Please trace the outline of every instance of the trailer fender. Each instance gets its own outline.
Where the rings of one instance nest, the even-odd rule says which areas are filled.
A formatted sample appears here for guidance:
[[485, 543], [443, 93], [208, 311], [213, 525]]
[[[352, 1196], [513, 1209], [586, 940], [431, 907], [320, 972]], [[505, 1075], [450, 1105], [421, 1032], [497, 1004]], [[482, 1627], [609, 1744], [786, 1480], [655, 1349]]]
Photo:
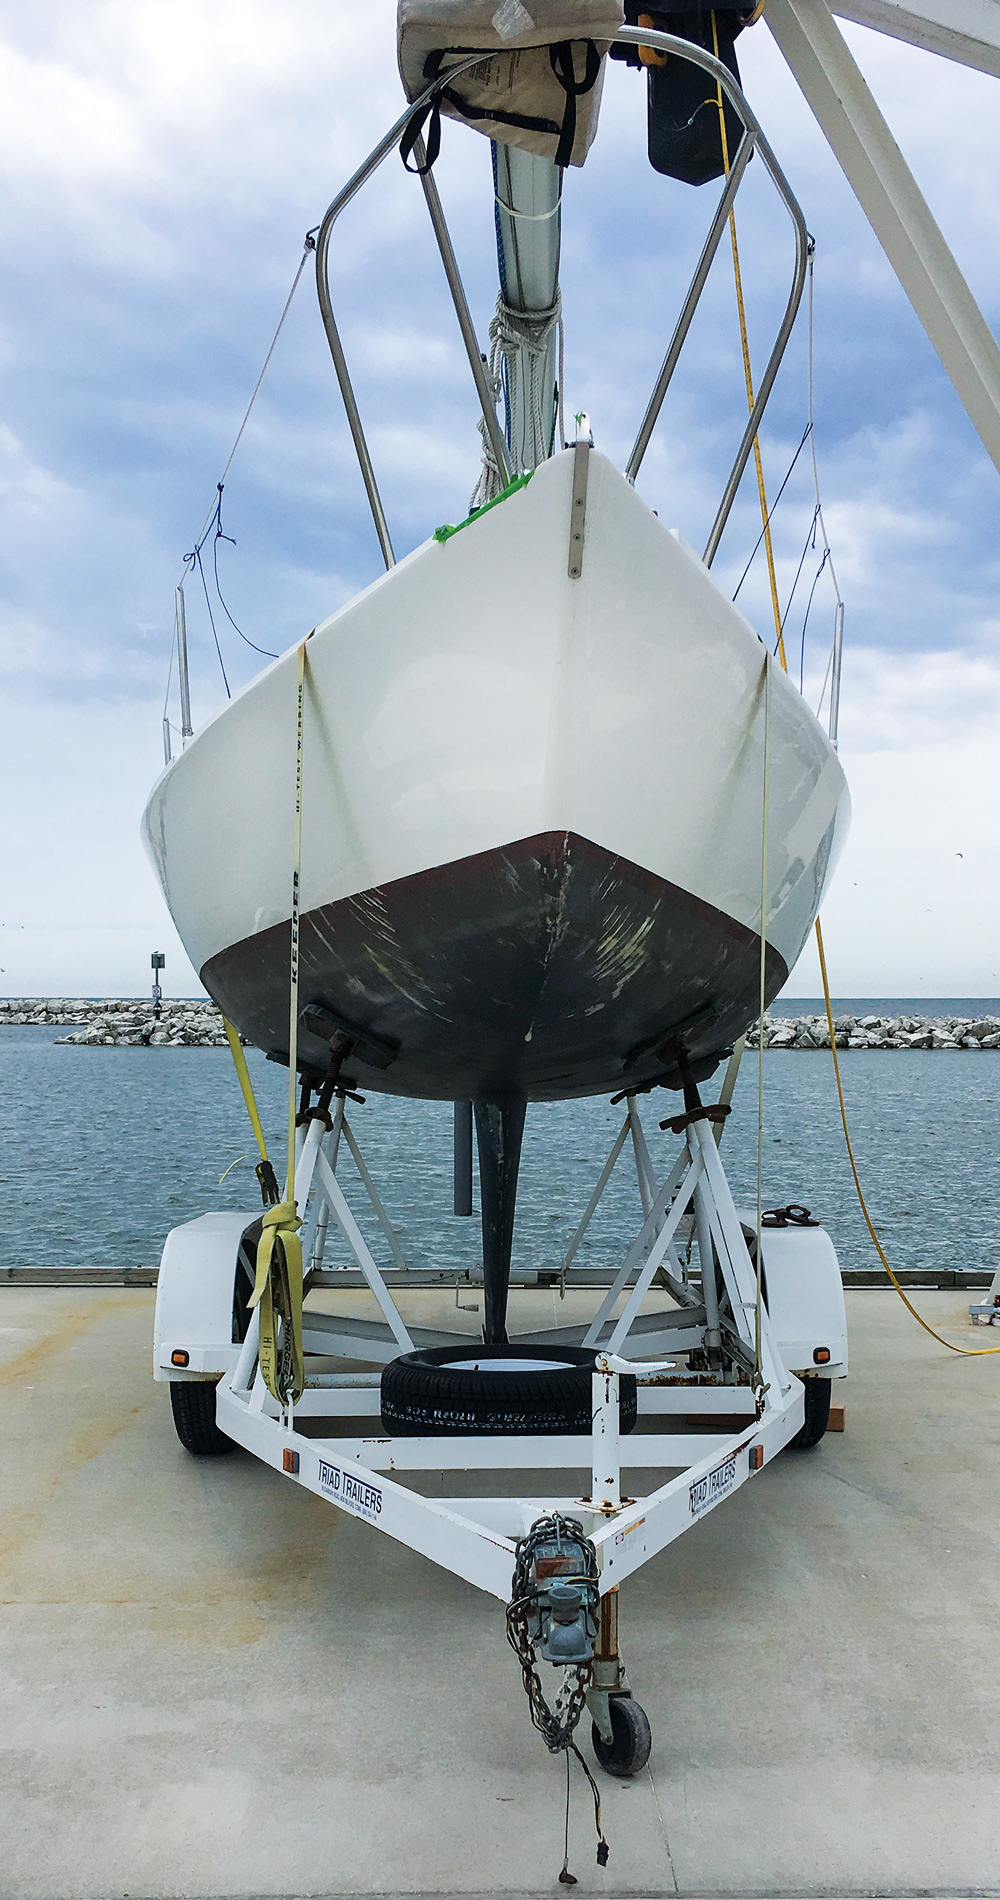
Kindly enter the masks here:
[[259, 1215], [260, 1209], [251, 1212], [210, 1212], [171, 1230], [166, 1239], [159, 1268], [154, 1324], [153, 1376], [158, 1382], [218, 1378], [234, 1365], [239, 1349], [233, 1338], [233, 1309], [237, 1256], [241, 1234]]
[[764, 1227], [761, 1236], [769, 1319], [784, 1364], [792, 1373], [830, 1378], [846, 1376], [848, 1368], [847, 1326], [842, 1277], [833, 1241], [821, 1226]]

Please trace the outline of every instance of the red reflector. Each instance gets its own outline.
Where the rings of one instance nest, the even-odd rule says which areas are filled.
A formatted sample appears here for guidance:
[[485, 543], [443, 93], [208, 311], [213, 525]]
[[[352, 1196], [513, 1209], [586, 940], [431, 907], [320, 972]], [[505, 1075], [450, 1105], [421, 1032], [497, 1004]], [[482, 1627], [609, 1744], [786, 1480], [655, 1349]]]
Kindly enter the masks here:
[[756, 1472], [763, 1468], [764, 1460], [764, 1449], [762, 1445], [757, 1444], [750, 1447], [749, 1456], [749, 1462], [750, 1470]]
[[831, 1355], [830, 1349], [823, 1347], [819, 1347], [814, 1350], [813, 1357], [814, 1363], [818, 1365], [824, 1365], [830, 1363]]
[[299, 1453], [291, 1447], [284, 1447], [282, 1454], [282, 1467], [284, 1472], [291, 1474], [297, 1474], [299, 1470]]
[[189, 1363], [189, 1354], [186, 1350], [180, 1349], [174, 1349], [171, 1354], [171, 1364], [177, 1367], [182, 1368], [187, 1367]]

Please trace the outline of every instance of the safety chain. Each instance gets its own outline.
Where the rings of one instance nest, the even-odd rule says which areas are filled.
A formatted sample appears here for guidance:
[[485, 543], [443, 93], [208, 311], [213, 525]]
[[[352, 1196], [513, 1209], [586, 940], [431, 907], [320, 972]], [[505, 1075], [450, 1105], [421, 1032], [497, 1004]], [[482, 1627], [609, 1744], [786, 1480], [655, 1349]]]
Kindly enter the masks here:
[[586, 1586], [589, 1611], [596, 1617], [599, 1613], [599, 1577], [596, 1549], [578, 1520], [556, 1514], [538, 1519], [516, 1545], [511, 1599], [506, 1612], [507, 1638], [519, 1661], [532, 1722], [553, 1755], [567, 1750], [566, 1847], [560, 1883], [577, 1884], [568, 1870], [569, 1786], [569, 1752], [574, 1753], [586, 1774], [594, 1799], [598, 1866], [608, 1865], [609, 1847], [602, 1830], [600, 1795], [595, 1780], [573, 1737], [585, 1707], [593, 1673], [593, 1662], [567, 1667], [553, 1705], [548, 1704], [541, 1683], [529, 1623], [540, 1593], [530, 1578], [538, 1546], [571, 1537], [585, 1553], [586, 1572], [566, 1580]]

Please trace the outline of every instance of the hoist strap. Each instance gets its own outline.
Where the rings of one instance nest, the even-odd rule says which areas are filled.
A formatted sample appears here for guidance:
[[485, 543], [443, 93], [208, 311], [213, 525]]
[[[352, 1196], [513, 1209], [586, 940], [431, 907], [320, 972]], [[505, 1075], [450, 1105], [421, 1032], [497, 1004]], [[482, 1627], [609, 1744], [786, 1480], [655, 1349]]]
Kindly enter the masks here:
[[295, 1195], [295, 1147], [297, 1116], [297, 1064], [299, 992], [300, 886], [303, 790], [303, 732], [306, 665], [306, 641], [301, 641], [297, 652], [294, 775], [292, 888], [291, 901], [289, 987], [289, 1082], [288, 1105], [287, 1197], [294, 1209]]
[[223, 1015], [223, 1024], [247, 1111], [262, 1160], [268, 1161], [267, 1149], [251, 1079], [239, 1034], [228, 1018]]
[[[297, 1403], [305, 1387], [302, 1316], [303, 1296], [303, 1260], [295, 1193], [296, 1098], [299, 985], [300, 889], [303, 776], [303, 736], [306, 644], [303, 640], [298, 647], [296, 676], [292, 884], [290, 936], [289, 994], [289, 1077], [286, 1199], [265, 1211], [257, 1250], [255, 1287], [249, 1304], [260, 1306], [259, 1365], [268, 1390], [281, 1406]], [[281, 1321], [280, 1347], [277, 1322]]]
[[248, 1115], [258, 1147], [261, 1159], [255, 1170], [265, 1206], [278, 1203], [279, 1192], [273, 1167], [268, 1155], [265, 1139], [251, 1079], [242, 1044], [237, 1030], [227, 1017], [223, 1015], [224, 1027]]

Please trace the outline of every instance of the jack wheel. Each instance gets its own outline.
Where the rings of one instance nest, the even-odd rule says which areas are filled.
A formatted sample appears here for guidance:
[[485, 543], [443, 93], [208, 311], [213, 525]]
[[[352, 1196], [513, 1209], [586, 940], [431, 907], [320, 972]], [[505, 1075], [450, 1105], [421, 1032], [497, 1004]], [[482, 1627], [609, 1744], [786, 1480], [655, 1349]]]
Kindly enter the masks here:
[[215, 1456], [231, 1452], [234, 1448], [232, 1440], [220, 1430], [216, 1422], [216, 1382], [205, 1380], [171, 1381], [169, 1386], [174, 1426], [182, 1446], [194, 1456]]
[[647, 1764], [651, 1748], [651, 1730], [647, 1716], [641, 1707], [630, 1695], [616, 1695], [611, 1698], [609, 1705], [613, 1739], [610, 1746], [604, 1742], [595, 1722], [592, 1728], [592, 1743], [598, 1763], [605, 1771], [621, 1779], [633, 1778]]
[[790, 1442], [790, 1448], [807, 1449], [815, 1447], [826, 1433], [831, 1405], [832, 1380], [808, 1377], [803, 1381], [805, 1397], [804, 1424]]

